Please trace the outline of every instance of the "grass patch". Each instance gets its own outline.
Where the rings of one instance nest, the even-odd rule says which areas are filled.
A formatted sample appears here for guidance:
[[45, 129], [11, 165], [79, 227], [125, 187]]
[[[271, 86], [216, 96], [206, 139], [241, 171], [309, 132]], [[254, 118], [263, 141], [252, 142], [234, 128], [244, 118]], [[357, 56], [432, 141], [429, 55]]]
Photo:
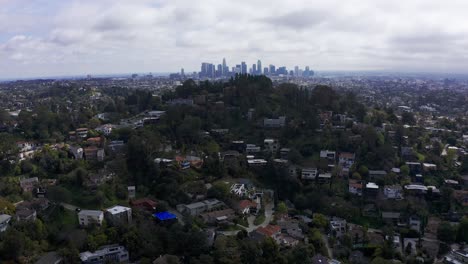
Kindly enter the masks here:
[[261, 214], [260, 214], [256, 217], [254, 221], [254, 225], [259, 225], [264, 223], [266, 219], [264, 212], [262, 210]]

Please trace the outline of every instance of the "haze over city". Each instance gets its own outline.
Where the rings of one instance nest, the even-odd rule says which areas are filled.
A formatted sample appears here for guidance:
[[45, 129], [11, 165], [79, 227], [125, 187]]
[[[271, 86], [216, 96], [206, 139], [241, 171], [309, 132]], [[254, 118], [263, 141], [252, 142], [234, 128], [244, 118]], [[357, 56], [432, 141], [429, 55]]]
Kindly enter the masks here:
[[468, 65], [467, 50], [468, 38], [466, 13], [468, 2], [464, 1], [368, 1], [211, 1], [82, 1], [0, 0], [0, 78], [19, 78], [49, 76], [143, 72], [177, 72], [183, 67], [188, 72], [200, 69], [200, 62], [205, 61], [216, 63], [225, 56], [229, 62], [246, 61], [251, 64], [261, 59], [267, 63], [286, 66], [290, 69], [297, 65], [304, 67], [308, 65], [315, 70], [372, 70], [385, 70], [401, 72], [441, 72], [462, 73]]

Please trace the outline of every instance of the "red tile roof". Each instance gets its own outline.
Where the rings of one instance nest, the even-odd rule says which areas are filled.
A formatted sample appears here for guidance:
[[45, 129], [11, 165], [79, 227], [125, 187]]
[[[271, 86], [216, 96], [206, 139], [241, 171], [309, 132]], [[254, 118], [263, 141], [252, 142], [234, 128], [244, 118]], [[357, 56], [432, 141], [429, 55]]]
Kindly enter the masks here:
[[254, 202], [249, 200], [241, 200], [239, 203], [239, 208], [242, 210], [246, 208], [248, 208], [257, 207], [257, 203]]
[[281, 229], [280, 226], [274, 225], [268, 225], [265, 227], [259, 227], [256, 231], [261, 234], [265, 236], [271, 237], [276, 234], [280, 233]]

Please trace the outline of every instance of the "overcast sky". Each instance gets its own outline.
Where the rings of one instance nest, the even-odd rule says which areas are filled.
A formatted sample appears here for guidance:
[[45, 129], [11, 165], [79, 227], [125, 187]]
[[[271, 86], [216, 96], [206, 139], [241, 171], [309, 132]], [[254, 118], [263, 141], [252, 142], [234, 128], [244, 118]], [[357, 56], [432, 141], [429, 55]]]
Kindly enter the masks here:
[[220, 63], [225, 56], [229, 66], [245, 61], [250, 65], [260, 58], [264, 65], [273, 64], [290, 68], [298, 64], [302, 68], [307, 65], [316, 70], [386, 70], [406, 72], [444, 72], [463, 73], [468, 67], [468, 0], [403, 0], [399, 1], [379, 0], [244, 0], [124, 0], [0, 0], [0, 78], [144, 72], [176, 72], [182, 67], [187, 71], [199, 70], [201, 61]]

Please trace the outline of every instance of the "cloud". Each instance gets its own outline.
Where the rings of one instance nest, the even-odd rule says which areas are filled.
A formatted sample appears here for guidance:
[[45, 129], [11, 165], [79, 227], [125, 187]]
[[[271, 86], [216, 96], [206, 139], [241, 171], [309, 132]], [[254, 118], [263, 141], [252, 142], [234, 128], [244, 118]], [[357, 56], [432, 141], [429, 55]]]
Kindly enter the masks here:
[[187, 71], [199, 69], [199, 63], [203, 61], [221, 62], [222, 57], [226, 57], [231, 66], [245, 60], [249, 65], [260, 58], [266, 64], [311, 66], [314, 70], [327, 70], [393, 69], [461, 72], [467, 67], [468, 31], [465, 12], [468, 8], [468, 2], [460, 0], [448, 0], [442, 5], [422, 0], [407, 0], [404, 4], [382, 0], [319, 1], [315, 0], [248, 0], [230, 1], [208, 0], [197, 1], [179, 0], [162, 0], [158, 1], [142, 0], [127, 1], [123, 0], [72, 0], [68, 1], [50, 0], [0, 0], [0, 77], [42, 76], [64, 74], [106, 73], [119, 72], [159, 72], [176, 71], [183, 66]]

